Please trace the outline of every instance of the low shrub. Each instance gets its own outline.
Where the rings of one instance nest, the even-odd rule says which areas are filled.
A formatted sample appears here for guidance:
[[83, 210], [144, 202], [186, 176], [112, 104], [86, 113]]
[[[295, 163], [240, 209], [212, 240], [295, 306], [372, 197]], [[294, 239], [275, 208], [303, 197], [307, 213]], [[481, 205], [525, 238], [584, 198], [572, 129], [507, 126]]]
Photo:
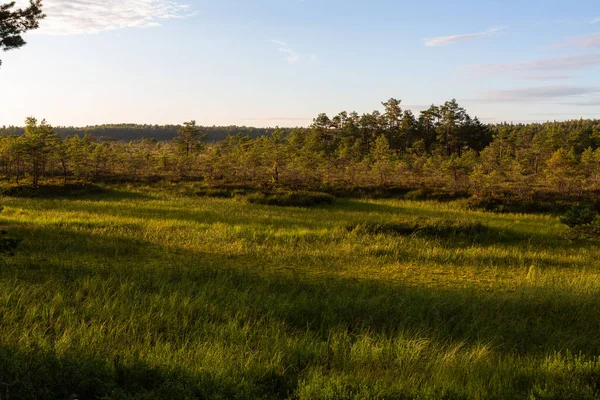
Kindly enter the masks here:
[[569, 236], [574, 239], [600, 239], [600, 214], [596, 211], [588, 206], [580, 205], [576, 205], [571, 207], [560, 219], [562, 223], [570, 228]]
[[105, 190], [102, 188], [94, 184], [81, 182], [83, 183], [75, 183], [43, 185], [37, 187], [29, 186], [12, 186], [5, 188], [0, 191], [0, 194], [8, 197], [27, 198], [54, 198], [75, 197], [101, 193]]
[[443, 202], [446, 201], [450, 201], [467, 198], [469, 196], [467, 192], [457, 191], [440, 191], [424, 189], [418, 189], [407, 192], [404, 196], [404, 200], [434, 200]]
[[498, 213], [560, 213], [565, 211], [568, 207], [568, 203], [561, 202], [557, 201], [545, 200], [525, 199], [517, 197], [506, 197], [502, 196], [496, 197], [483, 197], [473, 196], [465, 201], [465, 208], [471, 210], [480, 210]]
[[236, 193], [234, 191], [230, 191], [225, 189], [218, 189], [206, 188], [208, 189], [203, 189], [196, 192], [196, 195], [201, 197], [224, 198], [232, 198], [234, 197]]
[[418, 235], [436, 237], [467, 236], [480, 234], [487, 231], [487, 226], [479, 222], [461, 221], [452, 221], [441, 219], [424, 219], [397, 223], [375, 222], [366, 222], [348, 225], [346, 230], [360, 234], [369, 234], [374, 235], [383, 234], [404, 236], [413, 235]]
[[[21, 239], [16, 239], [9, 236], [7, 231], [3, 230], [0, 230], [0, 255], [7, 255], [12, 256], [14, 255], [14, 251], [22, 241]], [[3, 207], [0, 207], [0, 211], [2, 211]]]
[[269, 194], [259, 193], [246, 196], [246, 201], [252, 204], [260, 204], [273, 206], [292, 207], [311, 207], [323, 205], [329, 205], [334, 203], [335, 199], [334, 197], [328, 194], [315, 192], [288, 192], [284, 193], [273, 193]]

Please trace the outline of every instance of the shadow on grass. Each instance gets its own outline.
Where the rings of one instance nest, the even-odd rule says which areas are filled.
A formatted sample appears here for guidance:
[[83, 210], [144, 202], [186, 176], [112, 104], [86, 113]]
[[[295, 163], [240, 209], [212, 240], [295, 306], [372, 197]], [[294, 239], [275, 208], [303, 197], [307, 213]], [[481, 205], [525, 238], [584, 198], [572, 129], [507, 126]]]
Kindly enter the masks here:
[[[333, 333], [344, 333], [353, 338], [366, 334], [382, 340], [398, 337], [421, 337], [443, 345], [489, 346], [496, 353], [509, 356], [525, 356], [539, 359], [566, 350], [588, 356], [595, 356], [600, 345], [597, 329], [600, 324], [600, 310], [597, 306], [598, 293], [541, 289], [510, 293], [490, 293], [466, 289], [438, 289], [372, 280], [358, 280], [341, 277], [319, 277], [290, 273], [275, 272], [277, 265], [267, 265], [261, 270], [249, 266], [243, 257], [235, 258], [216, 253], [202, 253], [165, 247], [109, 235], [91, 235], [85, 232], [70, 232], [57, 228], [46, 228], [45, 232], [29, 232], [43, 244], [32, 243], [26, 250], [36, 257], [52, 252], [61, 252], [61, 262], [57, 264], [47, 261], [38, 269], [23, 268], [16, 262], [5, 267], [2, 276], [27, 284], [32, 276], [39, 280], [54, 281], [64, 297], [69, 298], [78, 290], [80, 278], [113, 287], [115, 293], [124, 281], [156, 303], [138, 303], [136, 311], [156, 315], [152, 325], [147, 326], [147, 334], [171, 342], [174, 350], [183, 345], [182, 338], [194, 337], [199, 327], [206, 323], [227, 325], [234, 317], [241, 326], [269, 326], [284, 330], [284, 334], [294, 338], [308, 333], [327, 345]], [[56, 355], [48, 352], [15, 350], [16, 342], [0, 349], [0, 388], [12, 398], [68, 398], [72, 393], [84, 398], [114, 396], [149, 398], [234, 398], [284, 398], [293, 393], [307, 368], [317, 365], [327, 369], [343, 370], [345, 363], [334, 354], [309, 355], [283, 354], [288, 366], [285, 375], [273, 370], [271, 375], [248, 375], [242, 380], [217, 380], [208, 376], [190, 375], [180, 370], [160, 370], [141, 361], [122, 362], [92, 354], [72, 354]], [[184, 324], [163, 308], [173, 294], [192, 301], [199, 297], [211, 299], [211, 307], [198, 303], [194, 321]], [[139, 261], [135, 268], [119, 264], [127, 261], [113, 254], [115, 246], [130, 250], [128, 254]], [[109, 258], [102, 268], [79, 260]], [[72, 312], [84, 314], [86, 303], [74, 305]], [[60, 244], [48, 246], [42, 242], [52, 236]], [[146, 269], [142, 263], [152, 261], [160, 263]], [[122, 315], [111, 315], [121, 324]], [[156, 265], [171, 265], [169, 270]], [[114, 343], [116, 353], [120, 344]]]
[[69, 184], [43, 185], [36, 187], [26, 185], [12, 186], [1, 190], [0, 195], [12, 198], [39, 199], [60, 199], [97, 200], [130, 200], [149, 199], [154, 198], [149, 195], [137, 192], [123, 190], [119, 190], [89, 183], [67, 183]]
[[84, 354], [57, 354], [36, 349], [20, 350], [6, 346], [0, 346], [0, 393], [8, 399], [97, 399], [101, 398], [122, 399], [184, 399], [235, 398], [243, 393], [247, 399], [260, 394], [247, 385], [224, 378], [220, 379], [206, 375], [191, 375], [180, 369], [169, 370], [152, 366], [140, 359], [121, 361], [119, 357], [107, 360]]
[[[80, 271], [71, 278], [98, 275], [103, 278], [111, 276], [141, 284], [151, 293], [165, 293], [182, 289], [196, 292], [207, 286], [218, 289], [217, 296], [236, 309], [244, 310], [248, 318], [260, 320], [266, 316], [275, 317], [286, 325], [301, 330], [309, 328], [326, 336], [329, 328], [344, 327], [350, 332], [368, 331], [389, 334], [399, 331], [426, 332], [443, 342], [449, 339], [471, 343], [494, 343], [506, 351], [553, 350], [568, 348], [573, 351], [584, 352], [600, 347], [600, 336], [592, 334], [600, 324], [600, 310], [597, 306], [597, 293], [577, 293], [546, 289], [509, 293], [490, 293], [472, 289], [448, 289], [408, 286], [398, 282], [385, 283], [379, 280], [361, 280], [330, 276], [313, 276], [295, 272], [281, 272], [278, 265], [261, 260], [246, 260], [243, 255], [239, 257], [160, 246], [137, 240], [54, 229], [47, 235], [65, 243], [51, 250], [62, 253], [61, 259], [75, 261], [59, 270], [52, 262], [42, 260], [39, 268], [22, 269], [8, 268], [16, 278], [25, 278], [31, 274], [47, 279], [64, 279], [71, 270]], [[264, 262], [261, 269], [249, 268], [247, 261]], [[118, 265], [129, 260], [137, 260], [136, 268]], [[144, 261], [156, 261], [162, 258], [164, 262], [145, 268]], [[78, 262], [86, 259], [106, 260], [101, 264]], [[33, 245], [24, 250], [31, 253], [36, 249]], [[244, 299], [245, 304], [237, 304], [236, 298]], [[34, 231], [32, 237], [45, 238]], [[296, 261], [302, 261], [301, 254]]]

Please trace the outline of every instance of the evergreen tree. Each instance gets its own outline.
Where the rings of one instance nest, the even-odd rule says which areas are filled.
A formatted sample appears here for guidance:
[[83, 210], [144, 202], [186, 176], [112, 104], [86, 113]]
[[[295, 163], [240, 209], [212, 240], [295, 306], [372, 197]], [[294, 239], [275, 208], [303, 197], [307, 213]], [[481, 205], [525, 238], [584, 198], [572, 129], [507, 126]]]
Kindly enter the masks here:
[[195, 119], [189, 122], [185, 122], [183, 126], [177, 132], [179, 136], [175, 140], [178, 145], [179, 145], [180, 149], [185, 155], [186, 158], [189, 158], [191, 154], [198, 152], [201, 148], [201, 141], [206, 139], [206, 134], [203, 134], [200, 129], [196, 124]]
[[[5, 51], [19, 48], [27, 44], [21, 35], [28, 31], [39, 28], [39, 21], [45, 17], [42, 11], [42, 4], [41, 0], [29, 0], [29, 7], [15, 9], [16, 1], [0, 4], [0, 49]], [[3, 63], [0, 59], [0, 65]]]

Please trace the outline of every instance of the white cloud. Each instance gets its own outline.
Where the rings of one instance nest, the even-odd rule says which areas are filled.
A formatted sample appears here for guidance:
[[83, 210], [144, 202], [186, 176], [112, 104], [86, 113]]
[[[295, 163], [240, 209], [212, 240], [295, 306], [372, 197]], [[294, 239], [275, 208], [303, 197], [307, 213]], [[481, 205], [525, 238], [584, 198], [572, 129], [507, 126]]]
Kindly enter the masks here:
[[[61, 35], [96, 33], [106, 31], [131, 27], [144, 28], [159, 26], [161, 22], [168, 19], [181, 18], [193, 15], [188, 5], [172, 0], [44, 0], [44, 11], [47, 17], [41, 24], [39, 33]], [[19, 0], [19, 4], [24, 4], [27, 0]]]
[[582, 48], [600, 48], [600, 32], [598, 33], [583, 36], [571, 37], [557, 47], [567, 48], [571, 47]]
[[284, 42], [279, 40], [275, 40], [274, 39], [270, 40], [270, 42], [276, 44], [280, 46], [286, 46], [288, 45]]
[[540, 76], [532, 75], [527, 75], [520, 78], [520, 79], [524, 80], [533, 81], [550, 81], [565, 80], [572, 79], [572, 76], [568, 75], [538, 75]]
[[491, 36], [498, 32], [499, 32], [507, 28], [495, 28], [484, 32], [465, 34], [445, 36], [424, 39], [425, 46], [432, 47], [446, 46], [452, 44], [463, 41], [467, 41], [483, 37]]
[[284, 54], [287, 61], [292, 64], [296, 63], [301, 57], [301, 56], [292, 50], [288, 48], [286, 48], [280, 47], [282, 48], [278, 48], [278, 51]]
[[[569, 105], [582, 106], [591, 106], [595, 107], [600, 106], [600, 98], [593, 98], [593, 99], [582, 101], [573, 102], [567, 103], [565, 103]], [[600, 116], [599, 112], [592, 115]]]
[[510, 73], [545, 73], [549, 72], [578, 70], [600, 66], [600, 52], [593, 54], [584, 54], [555, 57], [519, 62], [505, 63], [488, 63], [468, 65], [462, 68], [463, 70], [475, 72], [486, 75], [492, 75]]
[[291, 48], [283, 41], [279, 40], [272, 39], [268, 41], [279, 46], [277, 50], [284, 55], [284, 59], [290, 64], [294, 64], [303, 59], [307, 59], [314, 63], [318, 59], [316, 55], [306, 55], [300, 54]]
[[566, 86], [541, 86], [535, 87], [500, 90], [493, 90], [483, 93], [475, 100], [489, 102], [511, 102], [518, 103], [529, 102], [552, 101], [577, 98], [582, 96], [599, 93], [600, 87]]

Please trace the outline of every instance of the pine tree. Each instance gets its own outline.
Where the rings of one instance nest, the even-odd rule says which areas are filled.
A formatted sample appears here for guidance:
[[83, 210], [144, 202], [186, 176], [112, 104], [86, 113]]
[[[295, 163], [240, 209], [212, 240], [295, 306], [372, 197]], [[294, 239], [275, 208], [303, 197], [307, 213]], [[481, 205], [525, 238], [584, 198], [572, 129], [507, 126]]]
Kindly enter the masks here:
[[388, 184], [389, 178], [393, 171], [393, 165], [394, 161], [393, 154], [390, 148], [389, 143], [385, 135], [380, 135], [376, 140], [371, 150], [372, 168], [378, 178], [379, 184], [380, 186], [384, 186]]
[[[16, 2], [13, 1], [5, 4], [0, 4], [0, 49], [5, 51], [19, 48], [27, 44], [21, 35], [27, 31], [39, 28], [39, 21], [45, 17], [42, 11], [42, 4], [41, 0], [30, 0], [28, 8], [23, 8], [15, 9]], [[2, 62], [0, 59], [0, 66]]]

